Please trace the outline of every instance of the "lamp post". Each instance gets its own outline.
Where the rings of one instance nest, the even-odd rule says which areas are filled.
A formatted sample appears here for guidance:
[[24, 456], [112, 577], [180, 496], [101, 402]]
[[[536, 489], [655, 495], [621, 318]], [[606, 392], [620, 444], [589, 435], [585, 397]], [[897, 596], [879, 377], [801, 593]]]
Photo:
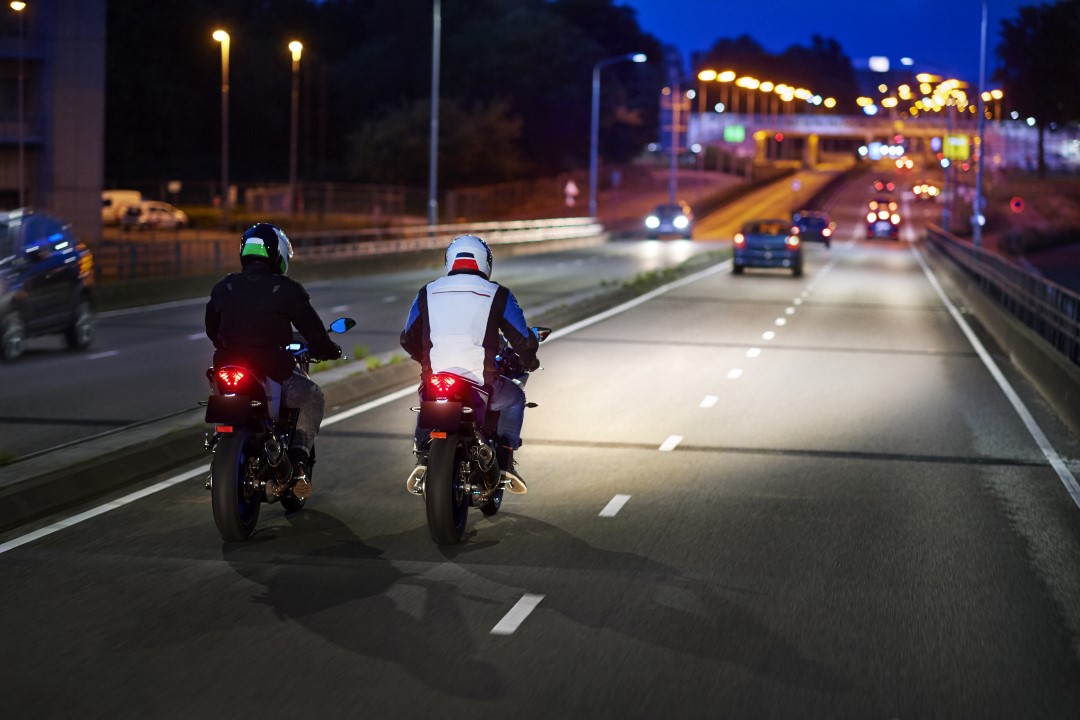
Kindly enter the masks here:
[[595, 219], [597, 212], [597, 189], [598, 155], [599, 114], [600, 80], [600, 72], [602, 68], [620, 61], [629, 60], [636, 63], [646, 62], [647, 58], [645, 54], [639, 53], [630, 53], [605, 59], [595, 64], [592, 71], [592, 91], [590, 135], [590, 164], [589, 187], [589, 216]]
[[297, 212], [297, 193], [296, 189], [297, 177], [299, 88], [299, 69], [303, 45], [298, 41], [291, 41], [288, 46], [292, 56], [291, 122], [290, 129], [289, 182], [289, 204], [290, 212], [294, 214]]
[[221, 83], [221, 186], [222, 229], [227, 229], [229, 218], [228, 151], [228, 129], [229, 59], [230, 35], [225, 31], [220, 29], [213, 32], [212, 38], [221, 44], [221, 66], [222, 70]]
[[982, 246], [984, 217], [983, 212], [983, 186], [985, 142], [985, 109], [984, 98], [986, 53], [987, 31], [987, 3], [983, 0], [982, 8], [980, 54], [980, 66], [977, 128], [976, 187], [973, 212], [972, 245], [977, 248]]
[[721, 83], [724, 91], [721, 102], [722, 102], [726, 111], [730, 111], [731, 101], [731, 90], [728, 84], [733, 82], [736, 78], [736, 73], [730, 70], [726, 70], [718, 73], [714, 81]]
[[17, 108], [18, 122], [18, 195], [20, 208], [25, 206], [25, 175], [24, 168], [25, 146], [25, 119], [24, 43], [25, 34], [24, 29], [23, 11], [26, 7], [26, 3], [19, 0], [15, 0], [10, 3], [10, 7], [19, 15], [19, 35]]
[[699, 116], [705, 115], [707, 102], [707, 87], [706, 83], [716, 80], [717, 76], [717, 71], [710, 69], [706, 69], [699, 72], [697, 77], [701, 82], [699, 86], [700, 95], [699, 100]]
[[428, 226], [434, 226], [437, 221], [438, 212], [437, 189], [439, 113], [441, 34], [441, 0], [433, 0], [432, 23], [433, 28], [432, 37], [431, 100], [429, 127], [429, 181], [428, 204]]

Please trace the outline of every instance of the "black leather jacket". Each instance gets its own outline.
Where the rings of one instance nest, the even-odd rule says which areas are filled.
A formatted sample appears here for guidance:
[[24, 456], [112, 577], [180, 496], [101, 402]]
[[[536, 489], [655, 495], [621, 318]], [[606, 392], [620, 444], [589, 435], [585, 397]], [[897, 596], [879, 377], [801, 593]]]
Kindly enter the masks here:
[[286, 276], [275, 273], [266, 263], [256, 261], [247, 263], [241, 272], [228, 275], [216, 284], [206, 307], [205, 318], [206, 333], [215, 346], [214, 366], [245, 361], [275, 380], [282, 381], [291, 375], [294, 365], [293, 355], [283, 347], [293, 341], [293, 326], [308, 340], [312, 357], [323, 360], [339, 358], [342, 350], [330, 338], [321, 319], [310, 303], [309, 295], [300, 283]]

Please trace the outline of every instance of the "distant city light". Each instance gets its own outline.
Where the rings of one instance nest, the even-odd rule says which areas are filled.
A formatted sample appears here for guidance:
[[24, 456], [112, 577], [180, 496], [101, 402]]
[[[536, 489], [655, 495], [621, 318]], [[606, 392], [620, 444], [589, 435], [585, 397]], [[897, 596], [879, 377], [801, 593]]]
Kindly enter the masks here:
[[695, 143], [690, 148], [691, 152], [696, 154], [702, 152], [703, 148], [701, 144]]
[[912, 66], [914, 63], [913, 59], [909, 57], [902, 57], [900, 61], [902, 65], [907, 66]]
[[686, 92], [686, 97], [689, 99], [694, 99], [696, 96], [696, 91], [692, 89], [691, 89]]
[[940, 162], [942, 168], [948, 168], [951, 164], [949, 159], [947, 158], [942, 158]]
[[647, 55], [642, 53], [637, 53], [632, 56], [631, 60], [635, 63], [643, 63], [647, 61]]
[[1015, 120], [1019, 119], [1019, 113], [1016, 111], [1012, 111], [1010, 115], [1011, 115], [1011, 118]]
[[871, 71], [878, 72], [888, 72], [890, 68], [890, 63], [888, 58], [884, 56], [873, 56], [869, 58], [868, 64]]
[[725, 105], [721, 102], [719, 102], [715, 104], [714, 109], [717, 113], [721, 113], [725, 111]]
[[870, 104], [863, 107], [863, 111], [866, 115], [871, 116], [876, 115], [878, 111], [878, 107], [874, 104]]
[[1036, 123], [1036, 119], [1033, 117], [1028, 117], [1026, 121], [1029, 127], [1030, 126], [1034, 126]]

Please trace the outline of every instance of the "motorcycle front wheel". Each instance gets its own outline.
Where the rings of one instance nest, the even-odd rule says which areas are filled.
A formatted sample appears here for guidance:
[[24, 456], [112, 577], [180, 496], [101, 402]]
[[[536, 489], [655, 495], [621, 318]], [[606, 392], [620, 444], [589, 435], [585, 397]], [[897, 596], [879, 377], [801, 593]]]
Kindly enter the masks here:
[[459, 471], [457, 437], [449, 434], [445, 439], [433, 439], [429, 449], [428, 466], [423, 485], [428, 524], [433, 541], [441, 545], [457, 544], [464, 534], [469, 506], [464, 474]]
[[215, 449], [211, 468], [212, 480], [212, 506], [215, 523], [223, 539], [228, 542], [245, 541], [253, 533], [258, 519], [261, 503], [252, 487], [245, 486], [248, 458], [246, 449], [252, 434], [251, 428], [237, 427], [234, 432], [221, 434]]

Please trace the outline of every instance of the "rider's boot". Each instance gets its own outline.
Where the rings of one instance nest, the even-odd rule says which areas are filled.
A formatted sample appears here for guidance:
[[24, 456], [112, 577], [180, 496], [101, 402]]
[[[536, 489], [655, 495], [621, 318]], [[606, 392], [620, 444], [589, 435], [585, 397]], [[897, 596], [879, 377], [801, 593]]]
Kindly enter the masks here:
[[307, 451], [300, 447], [291, 447], [289, 451], [289, 458], [293, 467], [292, 494], [299, 500], [304, 500], [310, 496], [312, 490], [309, 457]]
[[515, 462], [513, 458], [513, 449], [507, 446], [499, 445], [496, 450], [497, 461], [501, 472], [502, 483], [508, 492], [519, 494], [525, 494], [528, 490], [519, 470], [515, 466]]

